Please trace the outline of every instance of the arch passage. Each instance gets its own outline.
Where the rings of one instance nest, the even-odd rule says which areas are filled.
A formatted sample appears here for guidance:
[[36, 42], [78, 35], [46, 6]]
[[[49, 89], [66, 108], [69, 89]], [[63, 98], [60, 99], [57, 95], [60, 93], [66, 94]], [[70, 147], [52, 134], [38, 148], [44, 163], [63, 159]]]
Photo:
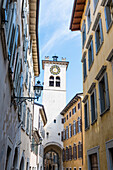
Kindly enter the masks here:
[[47, 146], [44, 150], [44, 161], [43, 159], [44, 166], [44, 170], [61, 170], [63, 165], [62, 164], [62, 149], [58, 146], [54, 145], [51, 145]]

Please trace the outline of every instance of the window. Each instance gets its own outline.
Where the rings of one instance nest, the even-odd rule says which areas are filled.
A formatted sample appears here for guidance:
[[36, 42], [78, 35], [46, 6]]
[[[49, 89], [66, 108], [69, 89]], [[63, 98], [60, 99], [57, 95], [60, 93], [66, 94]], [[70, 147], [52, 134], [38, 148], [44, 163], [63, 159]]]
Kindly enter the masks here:
[[78, 117], [78, 133], [82, 131], [82, 122], [80, 117]]
[[100, 169], [99, 162], [99, 147], [97, 146], [98, 147], [91, 148], [91, 149], [87, 151], [88, 159], [88, 170], [96, 170]]
[[65, 140], [65, 128], [63, 131], [63, 140]]
[[103, 37], [102, 24], [101, 18], [100, 18], [95, 31], [95, 40], [96, 50], [96, 54], [97, 54], [101, 46], [103, 41]]
[[68, 161], [68, 147], [66, 147], [66, 161]]
[[87, 15], [87, 19], [88, 27], [88, 31], [89, 31], [91, 23], [91, 17], [90, 4], [88, 4]]
[[74, 119], [73, 124], [73, 135], [76, 135], [76, 121]]
[[83, 74], [84, 82], [87, 76], [87, 70], [86, 59], [86, 55], [83, 60]]
[[60, 87], [60, 77], [57, 76], [56, 79], [56, 87]]
[[110, 1], [107, 1], [107, 3], [104, 9], [105, 14], [106, 26], [108, 32], [110, 26], [113, 19], [113, 1], [112, 0], [108, 0]]
[[71, 139], [72, 135], [72, 127], [70, 123], [69, 125], [69, 136]]
[[92, 39], [89, 47], [88, 50], [88, 69], [90, 70], [91, 67], [94, 60], [93, 46], [93, 41]]
[[71, 117], [71, 110], [69, 113], [69, 117]]
[[96, 94], [96, 90], [95, 88], [90, 97], [91, 105], [91, 122], [93, 123], [97, 118], [97, 107]]
[[67, 121], [68, 119], [68, 113], [67, 115]]
[[76, 170], [75, 166], [74, 169], [75, 170]]
[[25, 127], [26, 114], [26, 104], [24, 102], [23, 109], [23, 127]]
[[94, 12], [95, 12], [98, 2], [98, 0], [93, 0], [94, 8]]
[[54, 123], [56, 123], [56, 119], [54, 119]]
[[66, 139], [68, 139], [68, 126], [66, 126]]
[[28, 83], [28, 71], [29, 67], [28, 69], [28, 64], [27, 62], [26, 71], [26, 81], [25, 79], [26, 86]]
[[78, 106], [78, 111], [80, 109], [80, 105], [81, 103], [79, 101]]
[[77, 159], [77, 147], [75, 143], [73, 146], [73, 158], [76, 159]]
[[81, 166], [80, 168], [79, 166], [79, 170], [82, 170]]
[[11, 165], [11, 151], [12, 151], [10, 147], [8, 145], [7, 152], [6, 161], [5, 170], [9, 170]]
[[100, 108], [100, 115], [101, 115], [110, 108], [109, 94], [108, 83], [107, 77], [107, 73], [105, 71], [105, 73], [99, 82], [99, 94]]
[[86, 39], [86, 25], [84, 20], [82, 28], [82, 48], [84, 48], [84, 46]]
[[29, 110], [28, 108], [27, 115], [27, 126], [26, 131], [28, 135], [29, 133], [29, 119], [30, 115]]
[[72, 114], [74, 115], [76, 111], [76, 105], [72, 110]]
[[83, 146], [81, 142], [79, 142], [78, 147], [78, 158], [82, 158], [83, 156]]
[[69, 168], [69, 170], [72, 170], [72, 168]]
[[49, 86], [54, 86], [54, 77], [52, 76], [50, 76], [49, 81]]
[[109, 170], [112, 170], [113, 168], [113, 140], [109, 140], [111, 141], [107, 141], [106, 144], [106, 154], [107, 156], [106, 155], [107, 159], [107, 165]]
[[88, 99], [84, 106], [84, 110], [85, 118], [85, 128], [86, 130], [89, 126], [89, 104]]
[[65, 160], [65, 149], [63, 148], [62, 156], [63, 158], [63, 163]]
[[73, 147], [69, 146], [69, 160], [72, 160], [72, 148]]
[[28, 90], [30, 94], [31, 86], [31, 72], [29, 75], [29, 90]]

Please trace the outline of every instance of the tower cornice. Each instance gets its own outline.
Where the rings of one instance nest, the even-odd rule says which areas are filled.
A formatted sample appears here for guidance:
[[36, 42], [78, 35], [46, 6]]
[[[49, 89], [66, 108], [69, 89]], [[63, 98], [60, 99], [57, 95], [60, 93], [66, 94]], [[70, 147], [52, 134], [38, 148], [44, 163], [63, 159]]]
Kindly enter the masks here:
[[69, 63], [68, 61], [58, 61], [46, 60], [42, 60], [42, 67], [44, 70], [44, 64], [55, 64], [62, 65], [66, 65], [66, 70], [67, 70]]

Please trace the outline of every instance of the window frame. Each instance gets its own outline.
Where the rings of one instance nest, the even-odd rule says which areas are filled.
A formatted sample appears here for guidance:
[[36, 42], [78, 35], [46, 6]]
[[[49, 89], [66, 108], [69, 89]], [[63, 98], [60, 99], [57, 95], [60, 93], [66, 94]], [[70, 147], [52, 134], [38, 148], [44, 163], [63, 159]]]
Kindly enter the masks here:
[[97, 146], [93, 148], [92, 148], [88, 150], [87, 149], [87, 154], [88, 166], [88, 170], [92, 170], [91, 169], [90, 156], [96, 153], [97, 155], [98, 166], [98, 170], [100, 170], [100, 166], [99, 155], [99, 148], [101, 147]]
[[111, 163], [110, 158], [111, 160], [110, 153], [110, 149], [113, 148], [113, 139], [106, 142], [106, 151], [107, 165], [109, 170], [112, 170], [113, 166], [113, 161], [111, 166]]

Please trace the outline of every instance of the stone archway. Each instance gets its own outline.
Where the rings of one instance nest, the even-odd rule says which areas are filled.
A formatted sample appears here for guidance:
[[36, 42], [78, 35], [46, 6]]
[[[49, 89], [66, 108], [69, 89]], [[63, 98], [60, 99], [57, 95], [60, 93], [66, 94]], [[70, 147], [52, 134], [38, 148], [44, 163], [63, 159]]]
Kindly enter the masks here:
[[44, 170], [61, 170], [62, 168], [62, 148], [56, 145], [51, 145], [53, 144], [46, 146], [44, 149], [44, 158], [43, 162], [44, 166]]

